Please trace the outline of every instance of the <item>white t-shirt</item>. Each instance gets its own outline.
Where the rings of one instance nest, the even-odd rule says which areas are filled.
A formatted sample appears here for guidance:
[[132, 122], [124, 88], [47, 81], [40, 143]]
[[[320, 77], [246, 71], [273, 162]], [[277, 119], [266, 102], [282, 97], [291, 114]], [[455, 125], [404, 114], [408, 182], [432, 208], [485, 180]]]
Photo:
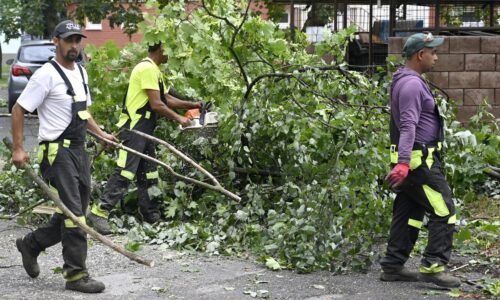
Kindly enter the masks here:
[[[39, 117], [39, 129], [38, 138], [39, 142], [44, 141], [52, 141], [58, 138], [71, 122], [72, 116], [72, 111], [71, 107], [74, 100], [67, 93], [68, 88], [62, 78], [54, 67], [50, 63], [46, 63], [32, 75], [26, 87], [16, 102], [27, 111], [32, 112], [36, 109]], [[77, 101], [87, 101], [87, 106], [91, 106], [91, 100], [90, 93], [86, 95], [83, 84], [81, 74], [77, 66], [72, 70], [67, 69], [59, 65], [70, 81], [77, 97]], [[86, 84], [88, 81], [88, 77], [85, 69], [83, 69]]]

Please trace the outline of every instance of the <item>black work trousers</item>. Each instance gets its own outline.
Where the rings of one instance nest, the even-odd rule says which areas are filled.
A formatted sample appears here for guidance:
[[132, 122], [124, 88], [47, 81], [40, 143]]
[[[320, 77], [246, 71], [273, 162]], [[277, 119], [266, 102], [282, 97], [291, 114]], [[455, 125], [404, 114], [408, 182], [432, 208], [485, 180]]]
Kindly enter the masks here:
[[449, 262], [452, 248], [453, 235], [456, 217], [454, 205], [450, 189], [440, 166], [440, 157], [438, 152], [434, 151], [428, 160], [426, 152], [422, 158], [422, 163], [415, 169], [411, 171], [398, 191], [393, 207], [393, 215], [386, 255], [380, 260], [383, 270], [396, 270], [402, 268], [408, 258], [417, 240], [425, 213], [428, 212], [428, 242], [421, 261], [422, 267], [429, 267], [433, 265], [444, 266]]
[[[158, 211], [158, 203], [149, 194], [149, 189], [158, 183], [158, 173], [156, 164], [131, 153], [127, 153], [125, 150], [120, 150], [118, 160], [117, 167], [109, 179], [104, 191], [101, 201], [100, 208], [110, 212], [117, 203], [123, 199], [127, 191], [131, 181], [135, 179], [138, 190], [138, 204], [140, 212], [145, 216]], [[155, 151], [155, 146], [153, 142], [129, 131], [123, 131], [119, 134], [119, 138], [123, 141], [123, 145], [154, 158], [156, 156]]]
[[[85, 222], [85, 214], [90, 198], [90, 174], [89, 161], [83, 145], [70, 145], [66, 148], [62, 142], [40, 144], [39, 155], [40, 165], [43, 178], [51, 187], [56, 189], [60, 199], [71, 212]], [[63, 269], [63, 275], [68, 280], [87, 275], [86, 261], [87, 253], [87, 242], [86, 233], [60, 212], [55, 212], [49, 222], [41, 226], [24, 238], [31, 249], [33, 255], [37, 255], [42, 251], [51, 246], [61, 242], [64, 262]]]

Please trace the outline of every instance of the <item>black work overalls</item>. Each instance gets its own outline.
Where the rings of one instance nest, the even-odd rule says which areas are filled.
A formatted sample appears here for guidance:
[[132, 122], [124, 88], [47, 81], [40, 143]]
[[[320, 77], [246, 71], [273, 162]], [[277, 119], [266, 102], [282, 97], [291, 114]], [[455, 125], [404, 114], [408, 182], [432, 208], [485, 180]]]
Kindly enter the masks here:
[[[443, 122], [436, 103], [434, 112], [439, 120], [439, 140], [426, 143], [415, 143], [412, 149], [409, 174], [401, 186], [397, 188], [397, 195], [393, 207], [393, 214], [386, 256], [381, 259], [381, 265], [384, 270], [392, 270], [401, 268], [408, 259], [417, 239], [426, 211], [428, 214], [428, 243], [423, 255], [421, 262], [420, 272], [429, 273], [440, 272], [444, 270], [444, 266], [448, 263], [451, 253], [454, 227], [456, 220], [455, 209], [450, 189], [441, 168], [441, 144], [444, 139]], [[398, 163], [398, 148], [400, 133], [391, 114], [390, 132], [391, 142], [391, 162], [392, 166]]]
[[[70, 82], [57, 63], [50, 61], [64, 80], [68, 88], [68, 93], [72, 98], [72, 118], [70, 124], [55, 141], [42, 141], [39, 146], [38, 157], [43, 178], [58, 194], [60, 199], [75, 216], [79, 217], [81, 221], [85, 222], [85, 212], [89, 203], [91, 182], [90, 175], [89, 160], [84, 148], [87, 124], [87, 120], [90, 116], [87, 110], [87, 101], [78, 101]], [[34, 255], [38, 255], [43, 250], [62, 241], [64, 263], [63, 268], [63, 277], [69, 281], [74, 281], [88, 275], [85, 262], [87, 255], [87, 244], [86, 233], [81, 229], [70, 219], [63, 215], [60, 210], [56, 210], [48, 223], [43, 225], [25, 237]], [[82, 69], [78, 64], [86, 94], [89, 92], [85, 83]]]
[[[131, 181], [135, 178], [138, 191], [138, 204], [140, 212], [144, 215], [148, 215], [152, 213], [158, 212], [159, 203], [150, 197], [148, 189], [158, 183], [158, 175], [157, 164], [151, 162], [124, 150], [119, 150], [119, 155], [116, 169], [109, 179], [105, 189], [99, 206], [93, 206], [92, 211], [93, 213], [106, 218], [115, 205], [123, 199]], [[147, 103], [135, 113], [141, 116], [137, 124], [130, 128], [131, 118], [126, 107], [125, 102], [127, 93], [125, 94], [122, 111], [129, 116], [123, 127], [138, 130], [151, 136], [156, 128], [158, 116], [152, 109], [148, 101]], [[156, 157], [155, 149], [155, 145], [152, 141], [126, 130], [122, 130], [118, 136], [124, 146], [128, 147], [152, 157]], [[164, 83], [160, 76], [158, 83], [161, 100], [166, 103]], [[151, 63], [148, 59], [141, 61]]]

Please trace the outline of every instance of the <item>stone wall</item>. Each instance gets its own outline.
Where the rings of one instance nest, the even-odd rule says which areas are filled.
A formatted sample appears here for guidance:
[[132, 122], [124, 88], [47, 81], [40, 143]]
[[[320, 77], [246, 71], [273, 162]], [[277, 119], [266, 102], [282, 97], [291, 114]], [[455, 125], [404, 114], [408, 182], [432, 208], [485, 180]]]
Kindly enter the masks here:
[[[443, 89], [458, 106], [457, 119], [466, 124], [471, 116], [477, 111], [477, 106], [486, 98], [492, 107], [492, 111], [497, 118], [500, 118], [500, 36], [454, 36], [452, 37], [446, 37], [443, 45], [438, 48], [438, 61], [432, 72], [428, 73], [429, 79], [436, 85]], [[389, 40], [388, 55], [401, 55], [402, 50], [405, 40], [404, 38], [392, 37]]]

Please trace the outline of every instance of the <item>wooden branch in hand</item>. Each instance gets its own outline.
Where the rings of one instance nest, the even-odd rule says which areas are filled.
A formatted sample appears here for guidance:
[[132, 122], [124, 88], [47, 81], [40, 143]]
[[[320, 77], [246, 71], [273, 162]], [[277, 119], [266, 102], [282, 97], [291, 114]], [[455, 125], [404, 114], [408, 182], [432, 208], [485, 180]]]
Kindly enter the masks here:
[[[114, 243], [109, 239], [103, 236], [95, 231], [90, 227], [84, 223], [69, 210], [60, 199], [58, 195], [52, 191], [49, 187], [33, 170], [27, 163], [24, 169], [25, 173], [29, 176], [56, 205], [61, 211], [79, 227], [88, 234], [95, 238], [107, 246], [119, 253], [132, 260], [145, 265], [152, 267], [154, 266], [154, 262], [151, 260], [145, 259], [137, 255], [126, 250], [122, 247]], [[8, 138], [4, 138], [3, 141], [6, 145], [8, 149], [12, 151], [12, 142]]]
[[147, 160], [155, 163], [165, 168], [170, 174], [179, 179], [186, 182], [198, 185], [202, 187], [216, 191], [238, 202], [242, 199], [239, 196], [225, 189], [221, 186], [215, 186], [183, 175], [179, 174], [173, 170], [170, 166], [163, 162], [157, 159], [144, 154], [126, 146], [104, 138], [100, 136], [89, 130], [87, 131], [90, 135], [111, 145], [115, 147], [126, 151], [130, 153], [138, 156]]
[[500, 170], [498, 168], [492, 167], [491, 166], [483, 171], [484, 173], [492, 178], [499, 180], [500, 180]]
[[492, 166], [490, 165], [487, 167], [496, 172], [500, 172], [500, 168], [498, 167]]
[[201, 172], [211, 179], [212, 181], [216, 186], [220, 186], [220, 184], [214, 176], [201, 166], [182, 152], [177, 149], [173, 146], [167, 142], [158, 138], [155, 137], [136, 130], [135, 129], [129, 130], [131, 129], [125, 129], [133, 133], [150, 140], [156, 143], [158, 143], [167, 147], [170, 151], [183, 159], [192, 165]]
[[1, 219], [11, 220], [24, 213], [31, 210], [36, 207], [48, 201], [48, 199], [42, 199], [37, 202], [31, 205], [24, 209], [13, 215], [4, 215], [0, 216], [0, 220]]

